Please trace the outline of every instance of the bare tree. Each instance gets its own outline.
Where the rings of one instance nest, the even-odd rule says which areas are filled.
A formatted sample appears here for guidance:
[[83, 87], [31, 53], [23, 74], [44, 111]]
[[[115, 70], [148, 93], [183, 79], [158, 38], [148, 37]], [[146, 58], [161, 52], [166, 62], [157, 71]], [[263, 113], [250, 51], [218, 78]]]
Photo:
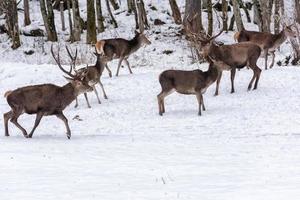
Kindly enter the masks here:
[[212, 5], [212, 1], [210, 0], [207, 1], [207, 5], [208, 21], [208, 30], [207, 32], [209, 36], [211, 36], [213, 31], [213, 20]]
[[270, 10], [271, 12], [270, 5], [270, 0], [260, 0], [261, 9], [262, 13], [262, 31], [265, 32], [270, 32], [270, 17], [271, 15]]
[[[202, 14], [201, 1], [197, 0], [186, 0], [185, 11], [184, 19], [183, 22], [185, 31], [189, 30], [195, 33], [199, 33], [199, 32], [203, 31], [202, 18]], [[190, 24], [189, 22], [187, 21], [191, 19], [193, 19]]]
[[10, 46], [14, 49], [15, 49], [21, 46], [20, 42], [19, 31], [18, 20], [17, 5], [16, 0], [9, 0], [5, 1], [0, 1], [0, 6], [5, 15], [6, 23], [7, 28], [9, 37], [12, 39], [12, 46]]
[[72, 19], [70, 9], [71, 9], [71, 5], [70, 4], [71, 0], [67, 0], [68, 17], [69, 21], [70, 36], [70, 39], [69, 37], [70, 42], [74, 42], [73, 27]]
[[65, 25], [64, 10], [64, 2], [62, 1], [60, 1], [60, 11], [62, 26], [62, 30], [65, 31], [66, 30]]
[[253, 0], [253, 4], [254, 10], [253, 8], [254, 16], [254, 23], [258, 25], [259, 31], [262, 31], [262, 18], [260, 6], [259, 0]]
[[180, 24], [182, 23], [181, 14], [177, 4], [176, 0], [169, 0], [170, 6], [172, 11], [172, 15], [176, 24]]
[[224, 31], [228, 31], [228, 23], [227, 25], [228, 15], [227, 13], [228, 9], [228, 4], [226, 0], [222, 0], [222, 13], [223, 29]]
[[24, 0], [23, 4], [24, 2], [24, 25], [26, 26], [31, 24], [30, 16], [29, 7], [29, 0]]
[[90, 44], [95, 44], [97, 40], [96, 31], [95, 13], [94, 0], [87, 0], [87, 43]]
[[279, 14], [280, 6], [280, 2], [281, 4], [280, 0], [274, 0], [275, 7], [274, 12], [274, 33], [277, 34], [279, 33], [280, 29], [280, 12]]
[[47, 34], [47, 40], [50, 41], [57, 41], [57, 36], [55, 24], [54, 18], [54, 14], [52, 5], [52, 1], [50, 0], [40, 0], [40, 7], [44, 23]]
[[295, 0], [295, 10], [296, 22], [300, 24], [300, 1], [299, 0]]
[[240, 31], [244, 29], [243, 21], [242, 20], [240, 11], [239, 6], [238, 0], [232, 0], [233, 6], [233, 10], [236, 24], [238, 31]]
[[119, 8], [119, 6], [117, 2], [115, 1], [117, 0], [109, 0], [114, 10], [120, 9]]
[[78, 0], [72, 0], [72, 5], [73, 21], [73, 25], [74, 25], [73, 29], [73, 33], [74, 41], [80, 41], [81, 39], [81, 35], [82, 29], [80, 13], [79, 9]]
[[112, 23], [116, 29], [118, 26], [118, 25], [112, 13], [110, 6], [109, 0], [105, 0], [106, 2], [107, 9], [111, 18], [112, 22]]
[[104, 24], [104, 18], [102, 14], [102, 11], [101, 0], [96, 0], [96, 8], [97, 24], [97, 29], [98, 33], [104, 32], [105, 29]]

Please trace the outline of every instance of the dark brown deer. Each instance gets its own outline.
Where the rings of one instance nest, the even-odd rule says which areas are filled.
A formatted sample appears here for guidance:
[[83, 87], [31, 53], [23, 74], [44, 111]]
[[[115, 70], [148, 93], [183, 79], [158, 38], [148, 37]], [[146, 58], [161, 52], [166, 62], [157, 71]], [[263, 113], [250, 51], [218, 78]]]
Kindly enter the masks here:
[[[128, 57], [133, 53], [137, 51], [141, 46], [151, 44], [151, 43], [147, 37], [142, 33], [140, 33], [136, 31], [135, 33], [135, 37], [131, 40], [127, 40], [122, 38], [108, 39], [98, 41], [95, 46], [96, 48], [96, 52], [101, 55], [105, 55], [108, 59], [110, 61], [114, 59], [119, 59], [119, 61], [116, 76], [118, 76], [121, 65], [123, 61], [125, 61], [129, 71], [132, 75], [132, 69], [131, 71], [130, 65], [128, 61]], [[110, 78], [111, 76], [111, 72], [106, 63], [106, 68], [109, 73]]]
[[[70, 50], [66, 47], [68, 54], [72, 61], [72, 63], [77, 74], [81, 75], [85, 78], [83, 80], [89, 84], [92, 87], [95, 94], [97, 98], [99, 104], [101, 104], [101, 102], [98, 93], [96, 89], [96, 85], [99, 84], [101, 87], [103, 94], [104, 98], [107, 99], [107, 95], [106, 94], [102, 83], [101, 80], [102, 73], [105, 67], [105, 65], [107, 61], [107, 57], [96, 53], [93, 53], [97, 56], [97, 60], [94, 66], [88, 66], [84, 68], [79, 69], [75, 69], [75, 63], [77, 55], [77, 48], [74, 56], [73, 57], [70, 51]], [[84, 94], [88, 107], [89, 108], [91, 108], [87, 95], [86, 91]], [[76, 101], [75, 108], [78, 107], [78, 100], [76, 96]], [[54, 56], [52, 49], [51, 50], [51, 51]]]
[[289, 37], [297, 37], [297, 34], [292, 29], [293, 24], [289, 26], [284, 26], [283, 30], [279, 33], [277, 34], [273, 34], [265, 32], [260, 32], [252, 31], [242, 30], [234, 35], [234, 39], [239, 42], [243, 42], [247, 41], [252, 42], [256, 44], [260, 47], [265, 58], [265, 69], [269, 68], [267, 66], [268, 54], [269, 52], [272, 56], [272, 61], [269, 67], [270, 68], [272, 68], [274, 64], [275, 58], [275, 52], [278, 47]]
[[[71, 133], [68, 123], [67, 119], [63, 113], [63, 110], [80, 94], [85, 92], [92, 91], [92, 88], [84, 81], [82, 76], [78, 76], [77, 74], [72, 74], [72, 68], [71, 66], [69, 72], [63, 68], [60, 63], [60, 57], [58, 52], [57, 58], [54, 57], [57, 63], [59, 68], [70, 77], [66, 77], [70, 82], [62, 87], [51, 84], [35, 85], [19, 88], [15, 90], [6, 92], [5, 96], [10, 107], [11, 107], [11, 111], [4, 114], [5, 136], [9, 136], [8, 127], [8, 122], [9, 120], [21, 130], [25, 138], [31, 138], [36, 128], [39, 124], [43, 116], [55, 115], [64, 122], [67, 132], [67, 138], [70, 139]], [[18, 123], [18, 117], [24, 113], [31, 114], [36, 114], [36, 117], [33, 129], [28, 135], [25, 129]]]
[[[255, 79], [255, 84], [253, 89], [256, 89], [259, 81], [261, 70], [256, 64], [261, 52], [261, 50], [259, 46], [253, 43], [249, 42], [244, 42], [236, 44], [219, 46], [215, 44], [213, 40], [220, 35], [222, 31], [220, 33], [213, 37], [209, 39], [197, 38], [197, 39], [201, 44], [201, 49], [198, 51], [210, 62], [212, 62], [219, 68], [220, 72], [217, 80], [216, 87], [215, 95], [218, 95], [219, 91], [219, 86], [222, 75], [223, 70], [231, 70], [231, 93], [235, 93], [234, 84], [234, 80], [237, 67], [239, 69], [247, 66], [253, 70], [253, 76], [248, 86], [248, 90], [250, 90]], [[200, 37], [193, 33], [189, 33], [194, 37]]]
[[159, 77], [159, 80], [162, 90], [157, 96], [158, 101], [159, 113], [162, 116], [165, 111], [164, 98], [169, 95], [175, 91], [181, 94], [189, 95], [191, 94], [196, 95], [198, 103], [199, 108], [198, 115], [201, 115], [201, 106], [205, 112], [205, 107], [203, 99], [203, 95], [206, 91], [209, 86], [215, 82], [217, 78], [219, 73], [217, 67], [211, 63], [208, 70], [204, 72], [200, 70], [187, 71], [179, 70], [167, 70], [161, 73]]

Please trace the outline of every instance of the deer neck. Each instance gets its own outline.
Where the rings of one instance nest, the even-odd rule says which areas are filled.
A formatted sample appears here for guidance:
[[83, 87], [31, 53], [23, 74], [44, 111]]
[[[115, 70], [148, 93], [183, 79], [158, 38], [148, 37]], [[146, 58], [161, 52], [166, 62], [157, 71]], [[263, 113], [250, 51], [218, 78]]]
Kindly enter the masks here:
[[59, 97], [61, 101], [61, 105], [64, 107], [68, 106], [71, 102], [75, 100], [75, 98], [79, 95], [76, 91], [74, 87], [71, 83], [69, 83], [61, 87], [61, 95], [58, 96], [58, 99]]
[[287, 38], [286, 34], [285, 36], [284, 28], [280, 33], [275, 35], [275, 41], [273, 47], [274, 45], [273, 49], [275, 49], [281, 45]]
[[206, 78], [208, 82], [211, 81], [213, 82], [217, 79], [219, 72], [218, 68], [212, 63], [210, 63], [208, 71], [206, 71], [207, 76], [206, 77]]
[[97, 58], [96, 65], [95, 65], [99, 73], [102, 74], [103, 71], [105, 67], [105, 63], [100, 60], [102, 59]]
[[142, 42], [139, 36], [140, 35], [136, 35], [133, 39], [129, 40], [129, 43], [130, 53], [132, 53], [136, 51], [142, 46]]

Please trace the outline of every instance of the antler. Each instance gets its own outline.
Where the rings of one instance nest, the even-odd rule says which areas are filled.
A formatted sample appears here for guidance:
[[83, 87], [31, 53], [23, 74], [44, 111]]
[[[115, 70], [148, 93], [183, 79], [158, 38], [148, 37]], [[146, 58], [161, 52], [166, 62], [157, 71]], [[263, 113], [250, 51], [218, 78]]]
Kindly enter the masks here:
[[70, 72], [72, 72], [72, 68], [73, 68], [71, 64], [70, 69], [69, 71], [68, 71], [63, 68], [60, 62], [60, 56], [59, 52], [60, 48], [58, 45], [58, 52], [57, 59], [55, 56], [53, 50], [53, 43], [51, 46], [51, 51], [52, 55], [58, 66], [61, 70], [62, 71], [69, 76], [73, 78], [76, 78], [76, 75], [74, 75]]
[[76, 71], [75, 66], [76, 64], [77, 54], [78, 52], [76, 47], [75, 56], [71, 56], [73, 55], [71, 54], [69, 49], [67, 45], [66, 48], [68, 54], [71, 59], [71, 64], [74, 70]]

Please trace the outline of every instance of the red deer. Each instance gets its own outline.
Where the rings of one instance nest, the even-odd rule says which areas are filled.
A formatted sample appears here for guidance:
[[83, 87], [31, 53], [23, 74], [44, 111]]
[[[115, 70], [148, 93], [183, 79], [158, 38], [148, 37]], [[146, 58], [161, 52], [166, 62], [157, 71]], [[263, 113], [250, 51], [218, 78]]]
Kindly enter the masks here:
[[253, 71], [253, 76], [248, 86], [249, 91], [252, 87], [253, 82], [255, 79], [255, 84], [253, 89], [256, 89], [259, 81], [261, 70], [256, 64], [261, 52], [261, 50], [259, 46], [253, 43], [249, 42], [244, 42], [236, 44], [228, 45], [217, 46], [213, 40], [223, 32], [221, 31], [220, 33], [213, 37], [209, 39], [205, 39], [199, 38], [202, 48], [201, 53], [209, 62], [213, 62], [220, 70], [220, 72], [217, 81], [215, 95], [218, 95], [219, 91], [219, 85], [222, 75], [223, 70], [231, 70], [231, 93], [235, 93], [234, 86], [234, 81], [236, 70], [236, 68], [240, 69], [246, 66], [246, 65], [250, 67]]
[[[97, 56], [97, 60], [95, 65], [91, 66], [87, 66], [87, 67], [76, 70], [74, 69], [78, 74], [84, 74], [84, 81], [88, 83], [93, 89], [97, 98], [99, 104], [101, 104], [100, 97], [99, 99], [98, 93], [96, 89], [96, 84], [100, 83], [98, 84], [100, 85], [105, 99], [107, 99], [107, 95], [106, 94], [102, 83], [100, 79], [106, 63], [107, 62], [106, 57], [96, 53], [93, 53]], [[74, 65], [76, 60], [77, 54], [77, 48], [76, 51], [75, 56], [72, 56], [68, 48], [66, 48], [70, 58], [71, 58], [73, 65]], [[89, 109], [90, 108], [91, 108], [90, 104], [88, 100], [87, 94], [85, 91], [84, 95]], [[75, 108], [78, 107], [78, 101], [76, 96], [76, 101]], [[51, 48], [52, 55], [53, 54], [54, 56], [54, 54]]]
[[201, 105], [204, 112], [205, 111], [205, 107], [202, 94], [204, 94], [209, 86], [215, 82], [217, 78], [219, 73], [217, 68], [211, 63], [208, 70], [204, 72], [200, 70], [187, 71], [179, 70], [167, 70], [161, 73], [159, 77], [159, 80], [162, 90], [157, 96], [158, 101], [159, 113], [162, 116], [165, 111], [164, 98], [169, 95], [175, 91], [181, 94], [189, 95], [192, 94], [196, 95], [198, 102], [198, 115], [201, 115]]
[[[64, 122], [67, 132], [67, 138], [70, 139], [71, 133], [68, 123], [67, 119], [63, 113], [63, 111], [79, 94], [93, 90], [87, 83], [83, 81], [83, 77], [79, 76], [76, 74], [72, 74], [72, 65], [69, 71], [66, 70], [61, 66], [59, 52], [57, 58], [54, 57], [59, 67], [65, 74], [70, 77], [64, 77], [69, 80], [69, 83], [61, 87], [51, 84], [34, 85], [20, 88], [10, 91], [5, 94], [8, 103], [12, 110], [4, 114], [5, 136], [9, 136], [8, 127], [8, 122], [9, 120], [21, 130], [25, 138], [31, 138], [36, 128], [39, 124], [43, 116], [55, 115]], [[18, 123], [18, 117], [24, 113], [31, 114], [36, 114], [36, 117], [33, 129], [28, 135], [25, 129]]]
[[[130, 65], [128, 61], [128, 57], [133, 53], [137, 51], [143, 44], [147, 45], [151, 44], [151, 43], [147, 37], [142, 33], [140, 33], [136, 31], [134, 39], [128, 40], [122, 38], [108, 39], [98, 41], [95, 46], [96, 47], [96, 51], [98, 54], [105, 55], [108, 59], [110, 61], [114, 59], [119, 59], [119, 61], [116, 76], [118, 76], [121, 65], [124, 59], [124, 61], [125, 61], [130, 73], [132, 74], [132, 69], [131, 71]], [[109, 73], [110, 78], [111, 76], [111, 72], [106, 63], [106, 68]]]
[[252, 42], [258, 45], [261, 49], [265, 57], [265, 69], [267, 69], [268, 52], [272, 55], [272, 62], [268, 68], [272, 68], [274, 64], [275, 58], [275, 53], [274, 53], [279, 46], [289, 37], [295, 37], [298, 35], [290, 28], [294, 25], [293, 24], [289, 26], [285, 26], [281, 32], [277, 34], [273, 34], [265, 32], [260, 32], [252, 31], [242, 30], [234, 35], [234, 39], [238, 41], [239, 42], [243, 42], [247, 41]]

